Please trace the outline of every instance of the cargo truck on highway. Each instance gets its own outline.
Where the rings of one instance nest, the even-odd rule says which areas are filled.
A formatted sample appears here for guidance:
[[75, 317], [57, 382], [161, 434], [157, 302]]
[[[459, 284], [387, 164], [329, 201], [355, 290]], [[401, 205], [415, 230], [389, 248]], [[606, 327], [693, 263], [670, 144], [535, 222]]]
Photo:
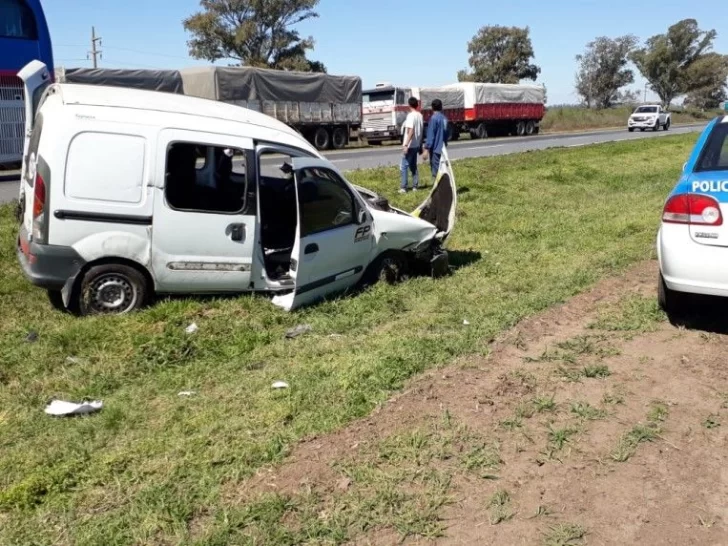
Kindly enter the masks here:
[[470, 134], [472, 138], [485, 138], [490, 135], [512, 134], [522, 136], [537, 134], [540, 129], [540, 123], [544, 116], [546, 96], [544, 86], [529, 84], [498, 84], [463, 82], [439, 87], [397, 87], [390, 84], [379, 84], [374, 88], [363, 92], [363, 114], [361, 134], [369, 143], [376, 144], [388, 140], [397, 140], [401, 138], [401, 129], [408, 110], [407, 101], [412, 95], [420, 100], [423, 115], [426, 123], [432, 113], [430, 107], [432, 100], [439, 98], [443, 103], [443, 111], [449, 121], [451, 140], [457, 140], [461, 134]]
[[266, 114], [287, 124], [299, 132], [319, 150], [344, 148], [350, 141], [352, 133], [360, 129], [362, 117], [362, 86], [360, 77], [350, 76], [338, 76], [320, 73], [297, 72], [245, 67], [200, 67], [176, 71], [164, 70], [91, 69], [77, 68], [59, 71], [59, 82], [91, 84], [171, 92], [233, 104]]

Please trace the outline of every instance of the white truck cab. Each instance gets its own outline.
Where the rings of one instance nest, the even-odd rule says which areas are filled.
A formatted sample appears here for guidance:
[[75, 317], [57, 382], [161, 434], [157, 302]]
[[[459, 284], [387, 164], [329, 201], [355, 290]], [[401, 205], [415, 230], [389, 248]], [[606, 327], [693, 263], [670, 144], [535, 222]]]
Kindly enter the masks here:
[[637, 107], [630, 116], [628, 122], [628, 131], [633, 132], [636, 128], [643, 132], [648, 129], [657, 131], [662, 127], [666, 132], [671, 127], [671, 114], [659, 105], [643, 105]]
[[383, 278], [395, 280], [411, 265], [425, 265], [433, 275], [447, 271], [447, 254], [442, 248], [454, 225], [457, 194], [450, 164], [447, 159], [426, 202], [411, 214], [392, 208], [381, 196], [350, 184], [339, 171], [297, 132], [275, 119], [241, 107], [190, 97], [149, 91], [50, 83], [44, 64], [34, 60], [20, 72], [30, 99], [19, 203], [18, 259], [29, 281], [47, 290], [53, 305], [82, 315], [125, 313], [142, 307], [154, 294], [216, 294], [261, 291], [273, 292], [273, 303], [290, 310], [363, 282]]

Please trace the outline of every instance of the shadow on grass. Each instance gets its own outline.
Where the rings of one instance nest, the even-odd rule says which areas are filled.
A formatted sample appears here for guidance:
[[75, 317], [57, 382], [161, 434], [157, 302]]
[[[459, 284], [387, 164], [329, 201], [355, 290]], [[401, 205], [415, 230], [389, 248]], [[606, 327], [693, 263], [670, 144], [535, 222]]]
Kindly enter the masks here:
[[728, 298], [714, 297], [694, 295], [690, 297], [684, 308], [681, 312], [676, 312], [668, 313], [668, 319], [673, 326], [690, 330], [707, 332], [717, 334], [728, 335], [728, 315], [725, 310], [728, 306]]

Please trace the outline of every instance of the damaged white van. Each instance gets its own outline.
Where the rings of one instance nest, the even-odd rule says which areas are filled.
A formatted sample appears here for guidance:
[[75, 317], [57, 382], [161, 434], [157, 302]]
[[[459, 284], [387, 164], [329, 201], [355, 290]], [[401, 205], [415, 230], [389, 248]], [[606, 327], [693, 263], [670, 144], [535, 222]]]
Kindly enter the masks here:
[[351, 184], [298, 133], [272, 118], [240, 107], [196, 98], [149, 91], [51, 83], [46, 66], [35, 60], [19, 73], [26, 85], [27, 131], [19, 204], [18, 259], [29, 281], [47, 290], [53, 305], [79, 314], [116, 314], [134, 311], [159, 294], [219, 294], [251, 291], [270, 292], [276, 305], [290, 310], [357, 285], [383, 279], [396, 282], [409, 267], [419, 267], [436, 276], [448, 270], [448, 258], [443, 246], [454, 226], [457, 192], [449, 161], [445, 155], [437, 182], [423, 205], [411, 214], [392, 208], [382, 197]]

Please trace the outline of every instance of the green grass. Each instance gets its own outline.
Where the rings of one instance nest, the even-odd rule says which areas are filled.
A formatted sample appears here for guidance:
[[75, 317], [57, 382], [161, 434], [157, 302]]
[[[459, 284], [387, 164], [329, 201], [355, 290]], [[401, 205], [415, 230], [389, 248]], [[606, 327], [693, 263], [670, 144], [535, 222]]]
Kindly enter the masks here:
[[[436, 281], [420, 277], [394, 287], [382, 285], [352, 297], [337, 299], [290, 315], [280, 311], [262, 297], [166, 301], [131, 317], [78, 319], [52, 312], [42, 292], [30, 286], [19, 273], [14, 252], [15, 227], [10, 207], [0, 208], [0, 444], [0, 544], [71, 543], [76, 545], [177, 544], [290, 544], [309, 536], [337, 544], [371, 528], [361, 526], [364, 509], [348, 519], [346, 509], [322, 519], [312, 516], [317, 499], [270, 497], [253, 500], [229, 492], [246, 490], [246, 480], [263, 467], [284, 461], [298, 438], [332, 431], [368, 413], [419, 372], [451, 362], [458, 355], [487, 353], [487, 342], [523, 318], [566, 299], [639, 260], [649, 258], [663, 199], [677, 178], [696, 135], [458, 162], [454, 167], [461, 193], [458, 220], [450, 245], [454, 275]], [[418, 495], [399, 519], [379, 517], [380, 524], [408, 533], [435, 534], [440, 525], [431, 514], [445, 501], [443, 478], [433, 469], [423, 490], [433, 492], [431, 504]], [[104, 411], [86, 419], [51, 419], [42, 410], [51, 397], [104, 399]], [[398, 174], [394, 168], [352, 173], [351, 181], [387, 193], [398, 206], [413, 210], [420, 195], [395, 196]], [[371, 512], [399, 502], [383, 478]], [[284, 340], [284, 331], [299, 324], [312, 324], [313, 332], [294, 340]], [[468, 449], [475, 467], [493, 458], [488, 446]], [[290, 389], [275, 392], [270, 385], [279, 379], [290, 383]], [[193, 320], [201, 329], [191, 337], [183, 331]], [[30, 330], [39, 333], [36, 343], [25, 341]], [[426, 521], [415, 518], [422, 501]], [[182, 390], [195, 390], [194, 397], [178, 397]], [[461, 327], [465, 315], [472, 326]]]
[[629, 295], [616, 304], [601, 309], [597, 320], [588, 327], [611, 332], [642, 333], [655, 331], [658, 325], [666, 320], [666, 315], [659, 307], [656, 298], [650, 298], [638, 295]]
[[514, 515], [511, 509], [511, 498], [509, 492], [503, 489], [499, 489], [491, 496], [488, 506], [490, 513], [490, 521], [491, 525], [497, 525], [503, 522], [510, 520]]
[[544, 535], [543, 546], [574, 546], [583, 544], [583, 539], [586, 534], [586, 530], [581, 525], [575, 524], [563, 523], [551, 527]]
[[632, 429], [622, 435], [616, 447], [611, 454], [612, 459], [617, 462], [626, 462], [635, 454], [640, 444], [647, 442], [652, 442], [659, 437], [662, 432], [662, 424], [666, 421], [669, 414], [669, 408], [662, 402], [658, 401], [654, 401], [648, 411], [646, 423], [639, 423], [632, 427]]

